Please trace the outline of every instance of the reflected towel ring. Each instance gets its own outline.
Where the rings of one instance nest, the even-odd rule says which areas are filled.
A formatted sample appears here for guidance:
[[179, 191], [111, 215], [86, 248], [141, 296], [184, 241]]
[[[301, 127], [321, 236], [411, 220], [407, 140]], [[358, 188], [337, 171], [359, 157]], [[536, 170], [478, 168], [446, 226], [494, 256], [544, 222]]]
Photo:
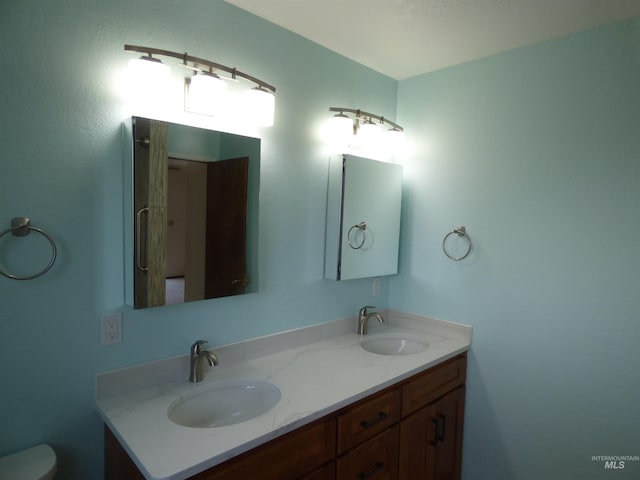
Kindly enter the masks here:
[[57, 249], [54, 240], [46, 233], [41, 229], [31, 226], [29, 218], [25, 217], [14, 217], [11, 222], [11, 228], [5, 230], [0, 233], [0, 238], [9, 233], [19, 237], [27, 236], [32, 230], [44, 236], [50, 243], [52, 250], [52, 256], [47, 266], [40, 271], [32, 275], [23, 276], [19, 276], [7, 273], [0, 269], [0, 274], [8, 278], [16, 280], [30, 280], [41, 276], [48, 271], [53, 265], [57, 256]]
[[[460, 226], [455, 228], [450, 233], [446, 234], [442, 242], [442, 247], [443, 251], [447, 257], [451, 259], [456, 261], [461, 260], [467, 257], [471, 250], [472, 244], [471, 240], [467, 234], [466, 235], [466, 230], [464, 226]], [[447, 250], [445, 244], [449, 236], [453, 235], [451, 234], [456, 234], [460, 237], [465, 237], [468, 243], [468, 247], [464, 255], [457, 257], [450, 255]]]
[[[347, 242], [349, 246], [353, 249], [358, 249], [362, 248], [366, 240], [366, 223], [367, 222], [363, 221], [358, 224], [354, 225], [348, 230], [347, 237]], [[354, 244], [357, 237], [358, 231], [362, 232], [362, 238], [359, 244], [355, 245]], [[354, 229], [357, 229], [354, 235], [354, 243], [352, 243], [351, 238], [351, 234]]]

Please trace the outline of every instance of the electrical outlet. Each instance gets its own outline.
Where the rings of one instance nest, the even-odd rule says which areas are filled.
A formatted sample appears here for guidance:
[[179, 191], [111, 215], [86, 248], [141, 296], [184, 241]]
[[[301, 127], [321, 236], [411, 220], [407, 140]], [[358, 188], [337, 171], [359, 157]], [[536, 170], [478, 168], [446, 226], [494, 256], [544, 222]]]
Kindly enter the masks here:
[[113, 313], [105, 314], [101, 316], [101, 344], [104, 346], [123, 342], [122, 341], [122, 312], [117, 312]]

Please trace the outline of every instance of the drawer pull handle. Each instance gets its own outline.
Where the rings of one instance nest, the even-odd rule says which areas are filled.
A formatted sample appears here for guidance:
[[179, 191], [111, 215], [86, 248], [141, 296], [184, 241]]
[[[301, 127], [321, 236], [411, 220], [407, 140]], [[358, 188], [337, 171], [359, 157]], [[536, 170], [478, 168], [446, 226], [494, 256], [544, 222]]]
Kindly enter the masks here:
[[376, 417], [370, 420], [366, 420], [361, 422], [360, 424], [364, 429], [369, 428], [379, 423], [384, 420], [389, 416], [388, 413], [384, 412], [379, 412]]
[[434, 435], [433, 439], [429, 442], [433, 447], [437, 447], [438, 445], [438, 439], [439, 439], [438, 435], [439, 419], [433, 418], [431, 421], [434, 426]]
[[433, 447], [437, 447], [439, 442], [444, 442], [445, 438], [445, 425], [446, 417], [442, 414], [438, 414], [437, 417], [432, 419], [432, 423], [434, 426], [434, 439], [430, 443]]
[[379, 472], [384, 469], [385, 465], [381, 462], [377, 462], [372, 470], [368, 471], [370, 472], [362, 473], [358, 474], [357, 478], [360, 480], [366, 480], [373, 477], [374, 476]]
[[444, 442], [445, 438], [445, 428], [446, 416], [442, 414], [438, 414], [438, 424], [439, 422], [437, 437], [438, 441]]

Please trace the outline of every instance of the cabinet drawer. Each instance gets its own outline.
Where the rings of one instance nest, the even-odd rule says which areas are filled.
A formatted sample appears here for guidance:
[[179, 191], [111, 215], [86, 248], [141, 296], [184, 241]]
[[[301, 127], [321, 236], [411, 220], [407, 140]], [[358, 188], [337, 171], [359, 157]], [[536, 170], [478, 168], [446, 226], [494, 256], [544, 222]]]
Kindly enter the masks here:
[[457, 387], [464, 384], [466, 379], [466, 366], [467, 362], [466, 355], [461, 355], [433, 368], [411, 380], [402, 387], [402, 416], [405, 416], [417, 410]]
[[336, 424], [334, 418], [329, 418], [311, 424], [294, 431], [246, 453], [219, 466], [192, 477], [196, 480], [221, 480], [258, 478], [262, 480], [289, 480], [298, 479], [324, 463], [333, 459], [335, 455]]
[[338, 453], [342, 453], [370, 438], [398, 421], [400, 417], [401, 393], [399, 388], [376, 395], [372, 398], [361, 401], [338, 416]]
[[336, 476], [335, 471], [336, 469], [335, 462], [332, 462], [316, 470], [308, 475], [303, 477], [301, 480], [335, 480]]
[[337, 480], [396, 480], [398, 472], [399, 426], [397, 425], [388, 429], [357, 447], [337, 460]]

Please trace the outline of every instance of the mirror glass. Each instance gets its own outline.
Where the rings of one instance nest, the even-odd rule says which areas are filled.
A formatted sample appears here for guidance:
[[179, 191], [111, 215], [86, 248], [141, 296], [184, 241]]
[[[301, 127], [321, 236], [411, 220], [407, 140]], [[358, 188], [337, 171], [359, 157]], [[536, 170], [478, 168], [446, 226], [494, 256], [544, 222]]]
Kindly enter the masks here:
[[325, 278], [336, 280], [346, 280], [397, 274], [398, 269], [398, 260], [402, 191], [402, 166], [347, 154], [330, 157], [329, 175], [325, 256]]
[[258, 215], [260, 160], [260, 139], [137, 117], [133, 117], [129, 139], [132, 161], [130, 177], [131, 189], [126, 233], [128, 237], [127, 296], [128, 303], [137, 309], [256, 292], [258, 288]]

